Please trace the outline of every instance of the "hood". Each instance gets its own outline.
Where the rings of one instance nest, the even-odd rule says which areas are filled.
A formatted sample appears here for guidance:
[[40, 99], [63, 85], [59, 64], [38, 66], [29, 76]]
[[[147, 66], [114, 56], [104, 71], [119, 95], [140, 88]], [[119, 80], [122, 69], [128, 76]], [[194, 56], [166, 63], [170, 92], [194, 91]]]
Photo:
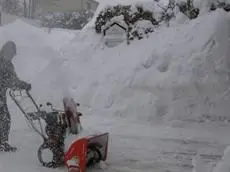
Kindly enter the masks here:
[[16, 45], [13, 41], [9, 41], [5, 43], [2, 48], [0, 52], [0, 57], [3, 58], [8, 61], [11, 61], [16, 54]]

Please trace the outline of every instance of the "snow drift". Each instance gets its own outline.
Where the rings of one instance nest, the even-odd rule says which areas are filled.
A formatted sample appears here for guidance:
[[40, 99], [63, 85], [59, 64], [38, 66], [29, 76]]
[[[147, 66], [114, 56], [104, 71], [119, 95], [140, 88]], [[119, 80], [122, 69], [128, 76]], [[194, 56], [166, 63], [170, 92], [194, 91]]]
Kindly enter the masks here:
[[[186, 24], [175, 24], [169, 28], [161, 28], [153, 33], [150, 38], [132, 43], [128, 46], [124, 44], [118, 47], [111, 49], [103, 48], [103, 38], [97, 35], [92, 34], [93, 30], [87, 29], [83, 31], [82, 36], [87, 34], [91, 36], [79, 37], [73, 40], [72, 45], [65, 48], [65, 52], [73, 51], [77, 52], [75, 56], [71, 54], [69, 60], [70, 68], [76, 68], [70, 73], [80, 73], [81, 76], [75, 78], [77, 82], [72, 81], [72, 91], [84, 105], [92, 108], [94, 112], [98, 110], [102, 113], [104, 111], [110, 111], [106, 114], [121, 116], [132, 119], [153, 122], [153, 121], [178, 119], [187, 120], [204, 120], [200, 118], [221, 118], [228, 117], [228, 85], [229, 81], [228, 76], [229, 33], [228, 29], [229, 25], [229, 15], [221, 10], [215, 12], [205, 14], [196, 19], [191, 21]], [[81, 42], [91, 43], [85, 46], [83, 51], [81, 46], [81, 54], [77, 45]]]
[[[227, 119], [228, 115], [229, 94], [228, 88], [229, 80], [228, 61], [229, 33], [228, 29], [229, 25], [229, 15], [221, 10], [212, 13], [208, 13], [184, 24], [175, 24], [171, 27], [167, 28], [161, 28], [153, 33], [150, 38], [139, 41], [133, 42], [128, 46], [124, 44], [111, 49], [107, 48], [103, 45], [103, 37], [95, 34], [92, 28], [88, 28], [77, 34], [69, 43], [62, 38], [55, 46], [51, 47], [53, 37], [44, 32], [43, 30], [24, 24], [25, 35], [21, 33], [21, 38], [17, 42], [19, 46], [19, 57], [15, 59], [16, 67], [19, 72], [21, 77], [31, 81], [33, 85], [33, 91], [40, 101], [53, 99], [56, 103], [60, 102], [62, 96], [67, 93], [73, 95], [77, 101], [81, 102], [82, 106], [91, 111], [109, 116], [125, 117], [125, 119], [134, 120], [139, 120], [143, 122], [156, 122], [172, 120], [197, 120], [201, 121], [207, 118], [211, 120]], [[12, 24], [2, 28], [0, 34], [9, 39], [17, 40], [17, 33], [12, 29], [19, 25], [22, 26], [21, 21], [17, 21]], [[30, 65], [26, 67], [24, 65], [26, 61], [30, 61]], [[38, 36], [37, 32], [42, 34]], [[31, 53], [30, 57], [27, 56]]]
[[[228, 86], [229, 82], [229, 68], [228, 64], [229, 48], [229, 18], [228, 14], [220, 10], [211, 14], [207, 14], [191, 22], [187, 25], [162, 30], [154, 35], [154, 41], [151, 45], [153, 50], [151, 55], [143, 62], [142, 69], [136, 76], [132, 84], [133, 87], [137, 87], [141, 90], [145, 90], [150, 92], [157, 96], [155, 116], [160, 116], [164, 115], [167, 119], [183, 119], [187, 118], [194, 119], [204, 116], [211, 118], [218, 116], [226, 117], [230, 115], [228, 114], [229, 94]], [[162, 110], [164, 109], [164, 113], [157, 113], [158, 108]]]

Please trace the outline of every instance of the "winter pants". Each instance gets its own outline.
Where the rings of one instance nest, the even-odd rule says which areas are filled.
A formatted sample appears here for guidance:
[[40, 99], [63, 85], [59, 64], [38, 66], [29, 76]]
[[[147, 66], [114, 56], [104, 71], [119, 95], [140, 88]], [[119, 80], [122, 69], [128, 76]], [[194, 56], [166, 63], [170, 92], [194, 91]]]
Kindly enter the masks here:
[[11, 119], [10, 114], [8, 110], [7, 105], [6, 103], [1, 103], [0, 101], [0, 143], [3, 142], [7, 142], [8, 140], [10, 129]]

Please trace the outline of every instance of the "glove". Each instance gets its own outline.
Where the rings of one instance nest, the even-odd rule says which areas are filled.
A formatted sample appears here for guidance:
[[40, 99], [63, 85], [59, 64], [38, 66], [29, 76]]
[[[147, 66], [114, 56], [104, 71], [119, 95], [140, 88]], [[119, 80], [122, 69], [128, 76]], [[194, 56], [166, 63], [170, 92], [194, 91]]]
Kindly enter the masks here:
[[31, 84], [27, 83], [25, 87], [26, 92], [27, 91], [30, 91], [32, 87]]
[[23, 89], [27, 91], [30, 91], [31, 89], [31, 84], [24, 82], [22, 82], [21, 87], [21, 89]]

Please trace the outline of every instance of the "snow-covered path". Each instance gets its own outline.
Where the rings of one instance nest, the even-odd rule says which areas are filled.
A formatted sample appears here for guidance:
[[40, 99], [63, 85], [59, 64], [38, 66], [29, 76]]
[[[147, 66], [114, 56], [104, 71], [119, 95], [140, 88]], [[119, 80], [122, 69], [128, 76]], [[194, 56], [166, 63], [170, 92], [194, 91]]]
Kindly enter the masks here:
[[176, 172], [180, 171], [186, 172], [192, 171], [192, 160], [198, 153], [205, 162], [212, 162], [216, 163], [220, 159], [223, 154], [225, 148], [230, 142], [229, 135], [227, 131], [230, 127], [230, 126], [218, 127], [219, 126], [214, 127], [211, 125], [190, 124], [190, 126], [185, 123], [188, 127], [148, 126], [133, 124], [126, 124], [122, 125], [116, 129], [113, 129], [111, 133], [112, 138], [110, 148], [110, 159], [108, 160], [109, 166], [108, 171], [117, 171], [121, 172], [123, 171], [127, 172], [132, 171], [144, 171], [148, 172], [157, 171], [167, 171]]
[[[163, 125], [155, 126], [148, 126], [141, 124], [136, 124], [128, 123], [125, 121], [118, 123], [118, 119], [110, 120], [109, 124], [106, 119], [100, 120], [98, 117], [86, 117], [85, 130], [92, 128], [92, 123], [97, 123], [98, 125], [94, 126], [94, 130], [101, 131], [109, 131], [110, 135], [109, 154], [108, 153], [107, 167], [103, 169], [88, 169], [88, 172], [137, 172], [148, 172], [157, 171], [164, 172], [168, 170], [172, 172], [192, 172], [192, 160], [197, 153], [207, 162], [215, 162], [220, 159], [223, 154], [225, 148], [230, 142], [230, 133], [226, 131], [230, 129], [230, 125], [223, 125], [223, 124], [214, 126], [210, 124], [196, 124], [180, 123], [180, 125], [168, 127]], [[5, 153], [4, 156], [0, 156], [1, 165], [0, 169], [10, 172], [32, 171], [35, 172], [64, 172], [65, 168], [53, 169], [49, 169], [41, 167], [37, 159], [36, 152], [38, 147], [42, 140], [29, 129], [24, 129], [20, 130], [13, 130], [11, 134], [12, 142], [18, 146], [20, 150], [18, 152], [13, 154]]]

